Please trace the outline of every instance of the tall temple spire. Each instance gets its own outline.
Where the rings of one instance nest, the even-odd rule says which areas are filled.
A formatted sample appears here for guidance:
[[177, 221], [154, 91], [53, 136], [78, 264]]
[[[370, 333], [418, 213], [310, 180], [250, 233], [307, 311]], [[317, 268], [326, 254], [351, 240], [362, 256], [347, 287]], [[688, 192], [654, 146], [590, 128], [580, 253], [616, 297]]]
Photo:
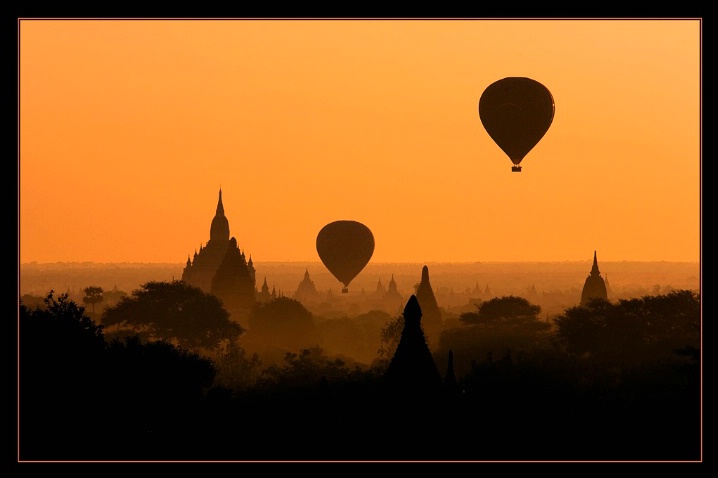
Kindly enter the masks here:
[[597, 262], [597, 258], [596, 251], [594, 251], [594, 256], [593, 263], [591, 271], [591, 275], [600, 275], [600, 273]]
[[216, 210], [216, 214], [219, 214], [224, 215], [224, 210], [222, 200], [222, 193], [221, 188], [220, 186], [219, 192], [219, 196], [217, 208]]
[[585, 281], [581, 296], [581, 306], [586, 305], [594, 298], [598, 298], [608, 300], [607, 287], [605, 281], [601, 276], [598, 268], [596, 251], [594, 251], [594, 257], [591, 271]]
[[443, 315], [439, 307], [432, 287], [430, 282], [428, 266], [424, 265], [422, 269], [421, 280], [415, 294], [422, 311], [424, 319], [423, 326], [426, 336], [427, 341], [435, 346], [438, 346], [439, 336], [443, 328]]
[[396, 291], [397, 287], [396, 283], [394, 279], [394, 275], [392, 273], [391, 279], [388, 286], [388, 291], [392, 291], [392, 290]]
[[215, 215], [211, 223], [210, 236], [210, 240], [221, 241], [228, 241], [230, 238], [228, 221], [224, 213], [224, 209], [222, 201], [222, 192], [220, 187], [219, 193], [219, 197]]

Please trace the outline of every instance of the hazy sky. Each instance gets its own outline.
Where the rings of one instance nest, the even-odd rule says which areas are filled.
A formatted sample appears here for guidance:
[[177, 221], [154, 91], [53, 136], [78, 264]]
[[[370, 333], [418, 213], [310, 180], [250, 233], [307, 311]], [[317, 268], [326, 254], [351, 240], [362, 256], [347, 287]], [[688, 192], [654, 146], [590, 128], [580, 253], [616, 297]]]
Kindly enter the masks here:
[[[220, 187], [231, 234], [254, 261], [318, 261], [315, 236], [326, 223], [341, 219], [359, 220], [372, 230], [377, 245], [371, 262], [589, 261], [596, 249], [602, 261], [700, 261], [700, 190], [701, 20], [663, 20], [20, 20], [19, 67], [20, 101], [19, 222], [20, 262], [183, 262], [208, 239]], [[521, 163], [522, 173], [511, 173], [511, 161], [482, 128], [477, 103], [486, 86], [509, 75], [528, 77], [543, 83], [555, 97], [555, 118], [546, 135]]]

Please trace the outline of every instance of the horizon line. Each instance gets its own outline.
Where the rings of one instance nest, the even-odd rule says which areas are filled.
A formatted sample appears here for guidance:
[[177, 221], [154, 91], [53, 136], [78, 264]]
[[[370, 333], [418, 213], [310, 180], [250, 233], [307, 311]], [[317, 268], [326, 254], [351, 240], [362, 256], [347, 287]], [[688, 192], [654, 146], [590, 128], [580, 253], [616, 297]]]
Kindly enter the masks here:
[[[588, 259], [541, 260], [493, 260], [471, 261], [443, 261], [439, 260], [427, 261], [371, 261], [365, 266], [385, 264], [405, 264], [409, 265], [418, 264], [473, 264], [496, 263], [555, 263], [578, 262], [592, 262], [593, 258]], [[28, 261], [17, 263], [21, 266], [30, 265], [82, 264], [142, 264], [165, 265], [177, 265], [184, 266], [186, 261], [169, 262], [165, 261], [59, 261], [51, 262]], [[653, 263], [701, 263], [701, 259], [695, 260], [670, 260], [658, 259], [644, 260], [630, 259], [610, 260], [602, 259], [600, 263], [630, 262]], [[281, 260], [257, 261], [253, 259], [254, 264], [323, 264], [321, 260]]]

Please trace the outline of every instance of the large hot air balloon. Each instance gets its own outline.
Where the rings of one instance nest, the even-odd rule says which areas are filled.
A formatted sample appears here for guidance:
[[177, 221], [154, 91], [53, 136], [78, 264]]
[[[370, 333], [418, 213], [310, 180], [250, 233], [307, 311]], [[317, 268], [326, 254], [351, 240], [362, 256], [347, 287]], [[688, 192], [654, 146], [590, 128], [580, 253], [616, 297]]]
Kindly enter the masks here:
[[360, 222], [348, 220], [339, 220], [325, 225], [317, 235], [316, 248], [321, 260], [327, 268], [344, 286], [342, 292], [347, 293], [349, 284], [367, 264], [373, 255], [375, 244], [373, 235], [369, 228]]
[[532, 79], [524, 77], [507, 77], [493, 83], [484, 90], [479, 101], [479, 116], [484, 127], [491, 138], [508, 156], [513, 163], [512, 172], [521, 172], [520, 163], [530, 150], [538, 143], [548, 130], [553, 120], [555, 107], [552, 94], [544, 85]]

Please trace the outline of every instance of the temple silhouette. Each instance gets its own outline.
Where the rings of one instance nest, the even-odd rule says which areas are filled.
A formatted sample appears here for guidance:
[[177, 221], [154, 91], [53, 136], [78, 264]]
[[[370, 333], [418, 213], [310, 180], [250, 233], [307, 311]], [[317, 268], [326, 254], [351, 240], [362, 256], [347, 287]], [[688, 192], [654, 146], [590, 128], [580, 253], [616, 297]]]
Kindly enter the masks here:
[[310, 278], [308, 270], [305, 270], [305, 273], [296, 290], [293, 298], [306, 306], [317, 302], [320, 298], [318, 291], [317, 291], [314, 283]]
[[401, 306], [403, 302], [403, 296], [399, 293], [395, 279], [392, 273], [391, 279], [387, 287], [387, 291], [382, 298], [387, 310], [391, 311], [392, 313], [396, 310], [400, 310]]
[[415, 294], [408, 299], [403, 313], [404, 325], [399, 343], [392, 359], [384, 375], [385, 382], [394, 390], [405, 392], [424, 390], [438, 390], [442, 383], [441, 376], [429, 348], [421, 325], [422, 309]]
[[189, 256], [182, 274], [182, 280], [218, 297], [234, 320], [240, 320], [246, 318], [257, 299], [255, 272], [251, 256], [247, 259], [244, 252], [240, 248], [235, 237], [230, 237], [229, 223], [225, 213], [222, 201], [222, 191], [220, 187], [216, 211], [211, 223], [209, 241], [197, 251], [196, 249], [192, 260]]
[[583, 306], [587, 304], [590, 300], [596, 298], [608, 300], [607, 286], [600, 274], [599, 268], [597, 262], [597, 258], [596, 251], [594, 251], [594, 256], [592, 268], [588, 276], [585, 281], [582, 291], [580, 305]]
[[266, 276], [262, 285], [259, 291], [257, 291], [256, 298], [257, 302], [268, 302], [275, 299], [279, 296], [274, 285], [271, 292], [269, 291], [269, 287], [267, 283]]
[[438, 347], [440, 334], [443, 329], [443, 317], [430, 282], [428, 266], [423, 265], [421, 279], [415, 295], [423, 315], [423, 324], [422, 326], [428, 342]]

